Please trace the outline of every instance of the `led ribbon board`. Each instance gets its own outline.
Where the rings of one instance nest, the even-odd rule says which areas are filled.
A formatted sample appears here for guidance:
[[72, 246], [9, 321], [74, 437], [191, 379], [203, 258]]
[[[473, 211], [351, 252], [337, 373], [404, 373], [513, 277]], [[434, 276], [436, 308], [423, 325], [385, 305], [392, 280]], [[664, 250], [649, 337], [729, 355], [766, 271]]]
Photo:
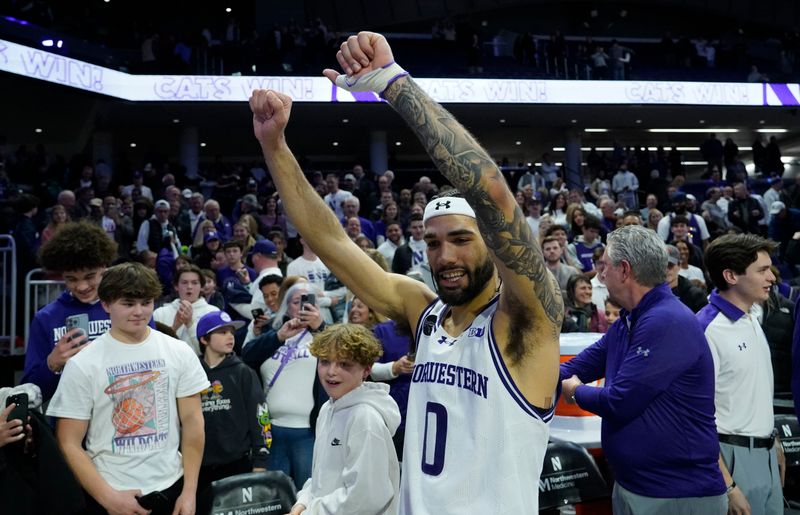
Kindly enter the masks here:
[[[325, 77], [267, 76], [136, 75], [126, 73], [0, 39], [0, 70], [19, 75], [131, 101], [208, 102], [246, 102], [253, 89], [268, 88], [283, 92], [298, 102], [380, 102], [378, 95], [369, 92], [352, 93], [336, 88]], [[581, 81], [447, 78], [415, 78], [421, 88], [440, 103], [531, 104], [705, 105], [728, 106], [800, 106], [800, 84], [645, 81]]]

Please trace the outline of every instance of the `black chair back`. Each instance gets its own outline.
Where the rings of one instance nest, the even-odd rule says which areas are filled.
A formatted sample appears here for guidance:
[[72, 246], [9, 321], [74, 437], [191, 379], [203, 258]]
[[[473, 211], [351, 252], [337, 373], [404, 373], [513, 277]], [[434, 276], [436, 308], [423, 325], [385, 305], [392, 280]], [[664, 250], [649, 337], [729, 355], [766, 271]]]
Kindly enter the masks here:
[[282, 514], [289, 513], [296, 500], [296, 490], [293, 482], [284, 472], [274, 471], [241, 474], [216, 481], [211, 483], [210, 491], [203, 508], [197, 512], [208, 515], [226, 515], [230, 513], [247, 513]]
[[539, 485], [539, 510], [546, 510], [608, 497], [610, 496], [608, 485], [602, 476], [592, 456], [582, 447], [574, 443], [565, 441], [558, 441], [549, 443], [546, 453]]

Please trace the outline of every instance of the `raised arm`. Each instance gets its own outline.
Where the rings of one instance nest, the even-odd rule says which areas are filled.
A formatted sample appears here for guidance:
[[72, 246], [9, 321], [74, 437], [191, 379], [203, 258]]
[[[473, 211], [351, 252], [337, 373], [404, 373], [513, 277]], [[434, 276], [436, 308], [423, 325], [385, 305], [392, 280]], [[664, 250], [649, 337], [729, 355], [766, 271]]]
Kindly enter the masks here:
[[253, 113], [254, 134], [260, 143], [267, 164], [289, 218], [312, 249], [341, 281], [369, 306], [386, 316], [405, 318], [415, 325], [416, 317], [435, 296], [423, 284], [406, 277], [386, 273], [363, 252], [347, 235], [333, 212], [307, 181], [286, 142], [284, 131], [289, 119], [292, 103], [290, 97], [274, 91], [255, 90], [250, 99], [250, 106]]
[[381, 34], [362, 32], [355, 36], [351, 36], [342, 46], [337, 58], [347, 76], [341, 76], [333, 70], [325, 70], [325, 75], [339, 86], [355, 90], [369, 89], [381, 93], [409, 125], [418, 137], [442, 174], [463, 193], [476, 214], [479, 228], [493, 256], [503, 281], [504, 291], [511, 294], [504, 296], [505, 312], [513, 311], [512, 306], [524, 306], [532, 311], [538, 327], [546, 326], [551, 341], [557, 341], [563, 315], [563, 304], [558, 286], [553, 276], [546, 269], [541, 251], [524, 217], [502, 175], [492, 159], [468, 131], [447, 111], [427, 95], [394, 61], [388, 44]]

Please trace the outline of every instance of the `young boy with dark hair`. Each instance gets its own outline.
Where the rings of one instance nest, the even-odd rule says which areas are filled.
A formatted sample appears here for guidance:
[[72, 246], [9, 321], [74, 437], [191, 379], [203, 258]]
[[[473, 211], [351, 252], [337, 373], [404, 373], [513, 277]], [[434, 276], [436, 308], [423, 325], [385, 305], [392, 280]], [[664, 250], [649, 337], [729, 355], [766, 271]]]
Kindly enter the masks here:
[[606, 297], [604, 303], [606, 320], [609, 328], [615, 321], [619, 319], [621, 307], [610, 297]]
[[574, 241], [568, 245], [568, 254], [573, 264], [591, 279], [595, 274], [593, 256], [595, 250], [605, 248], [600, 239], [601, 225], [600, 220], [591, 215], [586, 215], [584, 219], [584, 223], [582, 227], [582, 234], [576, 236]]
[[194, 514], [195, 510], [197, 480], [203, 452], [204, 431], [199, 393], [210, 386], [201, 365], [189, 346], [149, 327], [154, 301], [161, 293], [161, 286], [155, 272], [138, 263], [125, 263], [106, 269], [97, 291], [101, 305], [111, 318], [109, 330], [68, 361], [46, 414], [57, 418], [56, 435], [60, 447], [70, 467], [87, 494], [88, 513], [141, 513], [143, 508], [153, 514]]
[[233, 352], [234, 342], [234, 331], [245, 324], [240, 321], [234, 321], [226, 312], [213, 312], [205, 315], [197, 323], [197, 337], [202, 349], [201, 363], [211, 383], [209, 388], [200, 392], [207, 438], [197, 491], [201, 494], [213, 481], [246, 472], [266, 470], [267, 450], [265, 443], [264, 430], [259, 421], [264, 405], [264, 394], [258, 378], [253, 370], [242, 362]]
[[227, 287], [228, 281], [235, 280], [238, 284], [247, 285], [256, 280], [258, 275], [255, 270], [245, 265], [243, 261], [243, 247], [240, 242], [231, 240], [225, 243], [223, 247], [226, 262], [226, 266], [217, 271], [217, 282], [224, 291]]
[[[110, 325], [109, 316], [98, 301], [98, 287], [103, 271], [117, 258], [117, 244], [98, 226], [87, 221], [67, 224], [42, 246], [39, 253], [42, 266], [49, 272], [60, 273], [65, 281], [65, 291], [55, 300], [37, 312], [31, 324], [28, 346], [26, 353], [22, 383], [33, 383], [40, 387], [45, 402], [51, 398], [55, 391], [62, 371], [67, 361], [87, 347], [85, 343], [92, 341], [107, 331]], [[89, 335], [82, 335], [80, 328], [66, 329], [66, 318], [73, 315], [86, 315]]]
[[221, 292], [217, 289], [216, 274], [213, 270], [205, 269], [200, 269], [205, 279], [205, 283], [201, 289], [202, 295], [210, 305], [215, 306], [221, 310], [225, 310], [225, 301]]
[[381, 346], [371, 331], [362, 325], [350, 324], [337, 324], [329, 327], [315, 336], [309, 350], [318, 360], [318, 376], [330, 398], [323, 406], [319, 415], [313, 456], [312, 477], [308, 479], [300, 492], [290, 515], [315, 515], [335, 513], [395, 514], [398, 508], [399, 466], [392, 437], [400, 422], [399, 407], [389, 395], [389, 386], [383, 383], [364, 382], [377, 358], [382, 354]]

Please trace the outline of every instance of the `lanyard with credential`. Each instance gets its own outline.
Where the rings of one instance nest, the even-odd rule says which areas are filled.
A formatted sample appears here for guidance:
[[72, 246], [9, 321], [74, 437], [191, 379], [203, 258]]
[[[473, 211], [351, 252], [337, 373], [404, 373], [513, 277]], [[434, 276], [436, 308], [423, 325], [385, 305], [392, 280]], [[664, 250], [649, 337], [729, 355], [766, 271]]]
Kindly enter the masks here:
[[288, 363], [294, 356], [296, 352], [297, 348], [299, 344], [302, 340], [306, 333], [308, 333], [308, 329], [305, 329], [302, 333], [294, 339], [293, 345], [287, 347], [287, 352], [281, 358], [281, 362], [278, 368], [268, 386], [270, 388], [272, 387], [284, 368]]

